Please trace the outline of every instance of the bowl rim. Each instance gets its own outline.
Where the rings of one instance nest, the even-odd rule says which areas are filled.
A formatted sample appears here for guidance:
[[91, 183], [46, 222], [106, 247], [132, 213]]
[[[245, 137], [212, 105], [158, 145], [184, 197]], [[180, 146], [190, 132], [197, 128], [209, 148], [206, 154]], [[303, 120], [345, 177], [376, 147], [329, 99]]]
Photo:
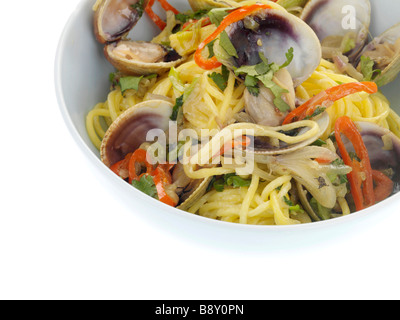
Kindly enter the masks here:
[[363, 218], [369, 218], [374, 215], [375, 211], [385, 210], [384, 207], [388, 208], [396, 203], [400, 203], [400, 193], [394, 195], [384, 201], [373, 206], [346, 216], [329, 220], [309, 223], [305, 224], [287, 225], [258, 225], [240, 224], [211, 219], [174, 208], [160, 202], [131, 187], [130, 185], [120, 179], [107, 168], [88, 146], [79, 133], [73, 122], [67, 107], [64, 96], [61, 72], [64, 53], [67, 47], [66, 42], [67, 34], [73, 29], [74, 21], [77, 19], [88, 2], [92, 2], [92, 0], [80, 0], [74, 11], [70, 15], [59, 38], [54, 64], [54, 78], [55, 90], [59, 108], [66, 127], [74, 140], [78, 145], [81, 151], [95, 168], [103, 174], [107, 180], [111, 180], [111, 183], [115, 183], [126, 192], [132, 193], [134, 201], [142, 201], [155, 209], [161, 210], [168, 213], [168, 214], [191, 220], [195, 223], [216, 227], [228, 228], [234, 231], [271, 232], [277, 232], [298, 231], [302, 230], [307, 231], [321, 229], [351, 223], [349, 222]]

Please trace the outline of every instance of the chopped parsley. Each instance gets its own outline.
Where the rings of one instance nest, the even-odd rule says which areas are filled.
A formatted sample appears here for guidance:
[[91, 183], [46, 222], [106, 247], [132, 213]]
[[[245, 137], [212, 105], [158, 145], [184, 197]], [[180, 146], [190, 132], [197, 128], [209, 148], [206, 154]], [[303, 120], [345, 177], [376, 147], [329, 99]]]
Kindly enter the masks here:
[[158, 200], [158, 194], [157, 189], [155, 185], [153, 177], [149, 175], [143, 175], [141, 179], [139, 181], [135, 180], [131, 183], [135, 188], [148, 195]]
[[278, 71], [288, 66], [292, 61], [294, 57], [294, 49], [290, 48], [286, 54], [286, 62], [280, 66], [275, 63], [269, 63], [267, 59], [261, 51], [260, 56], [262, 62], [256, 65], [250, 66], [243, 66], [235, 70], [235, 75], [245, 75], [245, 84], [250, 93], [254, 95], [254, 96], [258, 96], [260, 91], [259, 86], [260, 81], [265, 87], [270, 89], [275, 96], [274, 103], [277, 108], [282, 112], [286, 112], [290, 110], [290, 106], [282, 99], [282, 95], [289, 92], [287, 90], [282, 88], [277, 84], [273, 80], [274, 74]]
[[211, 23], [217, 26], [219, 26], [224, 19], [229, 13], [229, 10], [231, 9], [218, 8], [214, 8], [216, 9], [213, 9], [208, 12], [208, 16], [210, 19]]
[[238, 54], [228, 35], [226, 31], [222, 31], [220, 35], [220, 41], [219, 43], [221, 47], [225, 50], [228, 55], [232, 57], [239, 58]]
[[382, 71], [378, 69], [374, 69], [375, 65], [375, 63], [371, 58], [364, 56], [361, 57], [361, 62], [360, 67], [361, 65], [361, 71], [363, 75], [364, 76], [363, 81], [373, 81], [376, 77], [380, 75]]
[[226, 66], [223, 65], [222, 68], [222, 74], [215, 72], [210, 75], [209, 76], [219, 88], [224, 92], [227, 87], [227, 85], [229, 77], [229, 73], [230, 73]]
[[244, 179], [237, 175], [233, 173], [232, 174], [228, 174], [218, 179], [216, 178], [213, 179], [210, 184], [217, 192], [223, 192], [226, 186], [233, 187], [233, 188], [248, 187], [251, 185], [251, 179]]
[[126, 90], [130, 90], [131, 89], [137, 91], [139, 90], [140, 82], [141, 84], [142, 79], [149, 79], [156, 78], [158, 74], [153, 74], [146, 76], [134, 77], [136, 76], [129, 76], [121, 77], [121, 76], [118, 72], [116, 73], [112, 73], [109, 75], [109, 79], [112, 84], [113, 87], [120, 86], [122, 94], [124, 94]]

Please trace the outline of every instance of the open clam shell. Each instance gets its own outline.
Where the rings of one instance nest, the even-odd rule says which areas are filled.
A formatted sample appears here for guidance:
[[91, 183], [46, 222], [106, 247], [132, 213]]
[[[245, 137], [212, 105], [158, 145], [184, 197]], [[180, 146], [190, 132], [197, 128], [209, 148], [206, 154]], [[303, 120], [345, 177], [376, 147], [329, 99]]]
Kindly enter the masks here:
[[400, 72], [400, 23], [399, 23], [372, 40], [364, 49], [359, 56], [365, 56], [371, 58], [375, 63], [375, 68], [381, 70], [381, 74], [377, 76], [374, 81], [376, 82], [379, 87], [383, 86], [395, 80]]
[[[301, 142], [294, 144], [288, 144], [282, 141], [274, 141], [272, 144], [270, 139], [259, 138], [255, 138], [254, 143], [254, 149], [248, 149], [247, 151], [256, 155], [264, 155], [268, 156], [279, 155], [290, 153], [302, 148], [310, 145], [321, 137], [325, 133], [329, 126], [330, 120], [329, 116], [326, 112], [321, 115], [315, 120], [318, 124], [318, 128], [315, 132], [310, 138], [306, 139]], [[299, 137], [307, 133], [310, 129], [310, 127], [303, 127], [305, 128], [296, 129], [288, 134], [294, 134]], [[281, 126], [283, 127], [270, 128], [279, 132], [288, 133], [288, 127], [289, 126]]]
[[101, 146], [101, 159], [106, 166], [111, 167], [112, 165], [125, 158], [126, 155], [138, 149], [143, 143], [147, 141], [147, 134], [153, 129], [160, 129], [165, 132], [169, 127], [169, 122], [172, 112], [173, 104], [163, 100], [151, 100], [139, 104], [129, 109], [114, 121], [106, 133]]
[[212, 177], [211, 177], [201, 180], [196, 180], [192, 185], [191, 190], [187, 191], [181, 199], [182, 203], [177, 207], [178, 209], [186, 211], [186, 210], [190, 209], [191, 206], [204, 195], [206, 194], [207, 190], [212, 179]]
[[137, 23], [143, 13], [144, 9], [147, 5], [149, 0], [103, 0], [98, 6], [94, 16], [94, 29], [97, 40], [103, 44], [116, 41], [120, 39], [132, 29]]
[[[372, 169], [389, 173], [393, 176], [392, 179], [395, 183], [400, 184], [400, 139], [394, 134], [391, 131], [373, 123], [365, 122], [357, 122], [356, 124], [362, 136], [365, 145], [368, 151]], [[346, 137], [342, 137], [344, 144], [345, 142], [346, 149], [350, 152], [355, 151], [351, 143]]]
[[104, 52], [107, 59], [116, 69], [127, 75], [138, 75], [161, 74], [182, 63], [185, 59], [173, 50], [168, 49], [162, 45], [156, 43], [146, 42], [138, 42], [126, 40], [115, 42], [104, 47]]
[[354, 42], [342, 53], [346, 53], [351, 61], [355, 59], [364, 46], [368, 38], [369, 28], [371, 20], [371, 5], [369, 0], [310, 0], [306, 5], [302, 13], [301, 17], [315, 32], [321, 42], [333, 37], [338, 37], [341, 39], [351, 36], [349, 40]]
[[232, 24], [226, 29], [230, 39], [237, 52], [238, 57], [233, 59], [233, 66], [238, 67], [249, 65], [255, 65], [262, 62], [260, 55], [261, 53], [267, 58], [269, 62], [273, 62], [279, 65], [283, 65], [287, 58], [284, 53], [293, 47], [294, 57], [287, 69], [292, 77], [295, 86], [299, 85], [309, 78], [318, 66], [322, 56], [320, 43], [314, 31], [302, 20], [279, 7], [277, 8], [260, 10], [242, 20]]

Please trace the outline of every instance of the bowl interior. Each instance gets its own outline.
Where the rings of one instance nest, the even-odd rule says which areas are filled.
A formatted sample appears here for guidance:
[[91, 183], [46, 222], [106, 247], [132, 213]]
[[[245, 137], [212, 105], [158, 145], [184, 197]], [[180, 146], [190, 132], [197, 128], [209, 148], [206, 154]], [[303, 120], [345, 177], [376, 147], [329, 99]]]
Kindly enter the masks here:
[[[56, 75], [56, 88], [61, 110], [72, 135], [88, 156], [100, 162], [98, 150], [93, 146], [86, 132], [85, 119], [88, 112], [96, 104], [103, 101], [107, 98], [109, 87], [108, 74], [114, 71], [113, 67], [107, 62], [103, 55], [102, 46], [97, 43], [93, 35], [93, 16], [92, 7], [95, 0], [82, 0], [70, 19], [61, 38], [58, 50], [55, 67]], [[400, 21], [396, 12], [400, 12], [400, 2], [394, 2], [390, 0], [371, 0], [372, 8], [372, 17], [371, 33], [374, 37]], [[145, 15], [131, 33], [131, 37], [137, 40], [150, 40], [157, 32], [157, 28]], [[396, 81], [387, 86], [382, 90], [391, 102], [394, 110], [400, 113], [400, 93], [398, 89], [400, 84], [400, 76]], [[182, 11], [189, 10], [188, 0], [169, 0], [172, 4]], [[132, 189], [132, 194], [140, 195]]]

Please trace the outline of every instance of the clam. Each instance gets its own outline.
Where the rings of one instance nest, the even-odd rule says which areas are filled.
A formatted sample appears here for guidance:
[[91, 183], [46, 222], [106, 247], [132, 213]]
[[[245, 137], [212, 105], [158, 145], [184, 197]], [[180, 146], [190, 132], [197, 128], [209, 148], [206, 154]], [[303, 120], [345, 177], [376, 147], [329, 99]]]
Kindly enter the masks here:
[[103, 0], [98, 6], [94, 16], [94, 28], [96, 37], [99, 42], [103, 44], [116, 41], [120, 39], [130, 31], [135, 26], [142, 15], [145, 7], [147, 6], [149, 0]]
[[[276, 107], [274, 103], [275, 96], [272, 91], [264, 86], [260, 85], [260, 93], [256, 96], [252, 94], [246, 89], [244, 95], [246, 113], [250, 116], [255, 123], [266, 126], [271, 126], [273, 127], [281, 125], [290, 110], [283, 112]], [[287, 103], [291, 110], [295, 109], [295, 93], [293, 81], [287, 69], [280, 69], [275, 75], [275, 81], [279, 83], [282, 88], [289, 92], [282, 95], [282, 99]]]
[[229, 37], [237, 52], [237, 57], [230, 58], [231, 62], [234, 67], [248, 66], [256, 65], [262, 62], [261, 56], [264, 55], [270, 63], [275, 63], [282, 66], [286, 61], [285, 53], [293, 48], [294, 54], [294, 58], [287, 68], [294, 82], [294, 86], [298, 86], [311, 76], [320, 63], [321, 57], [321, 48], [320, 43], [314, 31], [303, 21], [299, 18], [289, 13], [281, 8], [268, 9], [260, 10], [242, 20], [232, 24], [225, 29]]
[[[317, 128], [313, 130], [314, 133], [307, 139], [297, 143], [291, 144], [275, 139], [268, 138], [262, 137], [258, 137], [254, 139], [254, 149], [249, 148], [248, 152], [254, 153], [255, 155], [266, 156], [278, 155], [287, 154], [295, 151], [310, 145], [321, 137], [325, 133], [329, 126], [330, 120], [329, 116], [326, 112], [316, 118]], [[289, 135], [300, 137], [305, 134], [309, 134], [310, 127], [306, 127], [295, 129], [290, 126], [272, 127], [270, 129], [279, 133], [283, 133]]]
[[347, 55], [351, 63], [355, 59], [364, 46], [367, 40], [371, 18], [371, 6], [369, 0], [310, 0], [306, 5], [302, 13], [301, 18], [314, 30], [321, 42], [324, 52], [328, 51], [324, 57], [329, 59], [329, 51], [335, 51], [339, 50]]
[[211, 177], [201, 180], [193, 180], [186, 188], [184, 192], [180, 197], [180, 203], [177, 208], [186, 211], [198, 200], [206, 193], [212, 179], [212, 177]]
[[104, 51], [106, 57], [111, 64], [118, 70], [127, 75], [138, 75], [161, 74], [168, 71], [172, 68], [183, 62], [185, 60], [174, 50], [166, 47], [160, 44], [148, 42], [138, 42], [127, 40], [122, 40], [105, 46]]
[[101, 159], [105, 165], [109, 167], [123, 159], [130, 153], [138, 149], [141, 145], [147, 141], [148, 132], [153, 129], [160, 129], [165, 132], [169, 127], [169, 122], [172, 112], [173, 104], [163, 100], [151, 100], [140, 103], [129, 109], [114, 121], [106, 133], [101, 146]]
[[383, 86], [395, 80], [400, 71], [400, 23], [399, 23], [372, 40], [364, 49], [360, 55], [372, 59], [375, 63], [375, 68], [382, 71], [374, 80], [378, 86]]
[[[389, 130], [375, 124], [366, 122], [356, 122], [357, 126], [363, 138], [364, 143], [368, 151], [372, 169], [387, 173], [395, 183], [397, 186], [397, 192], [400, 182], [400, 139]], [[354, 151], [352, 144], [343, 136], [343, 141], [345, 144], [346, 148], [349, 152]]]

